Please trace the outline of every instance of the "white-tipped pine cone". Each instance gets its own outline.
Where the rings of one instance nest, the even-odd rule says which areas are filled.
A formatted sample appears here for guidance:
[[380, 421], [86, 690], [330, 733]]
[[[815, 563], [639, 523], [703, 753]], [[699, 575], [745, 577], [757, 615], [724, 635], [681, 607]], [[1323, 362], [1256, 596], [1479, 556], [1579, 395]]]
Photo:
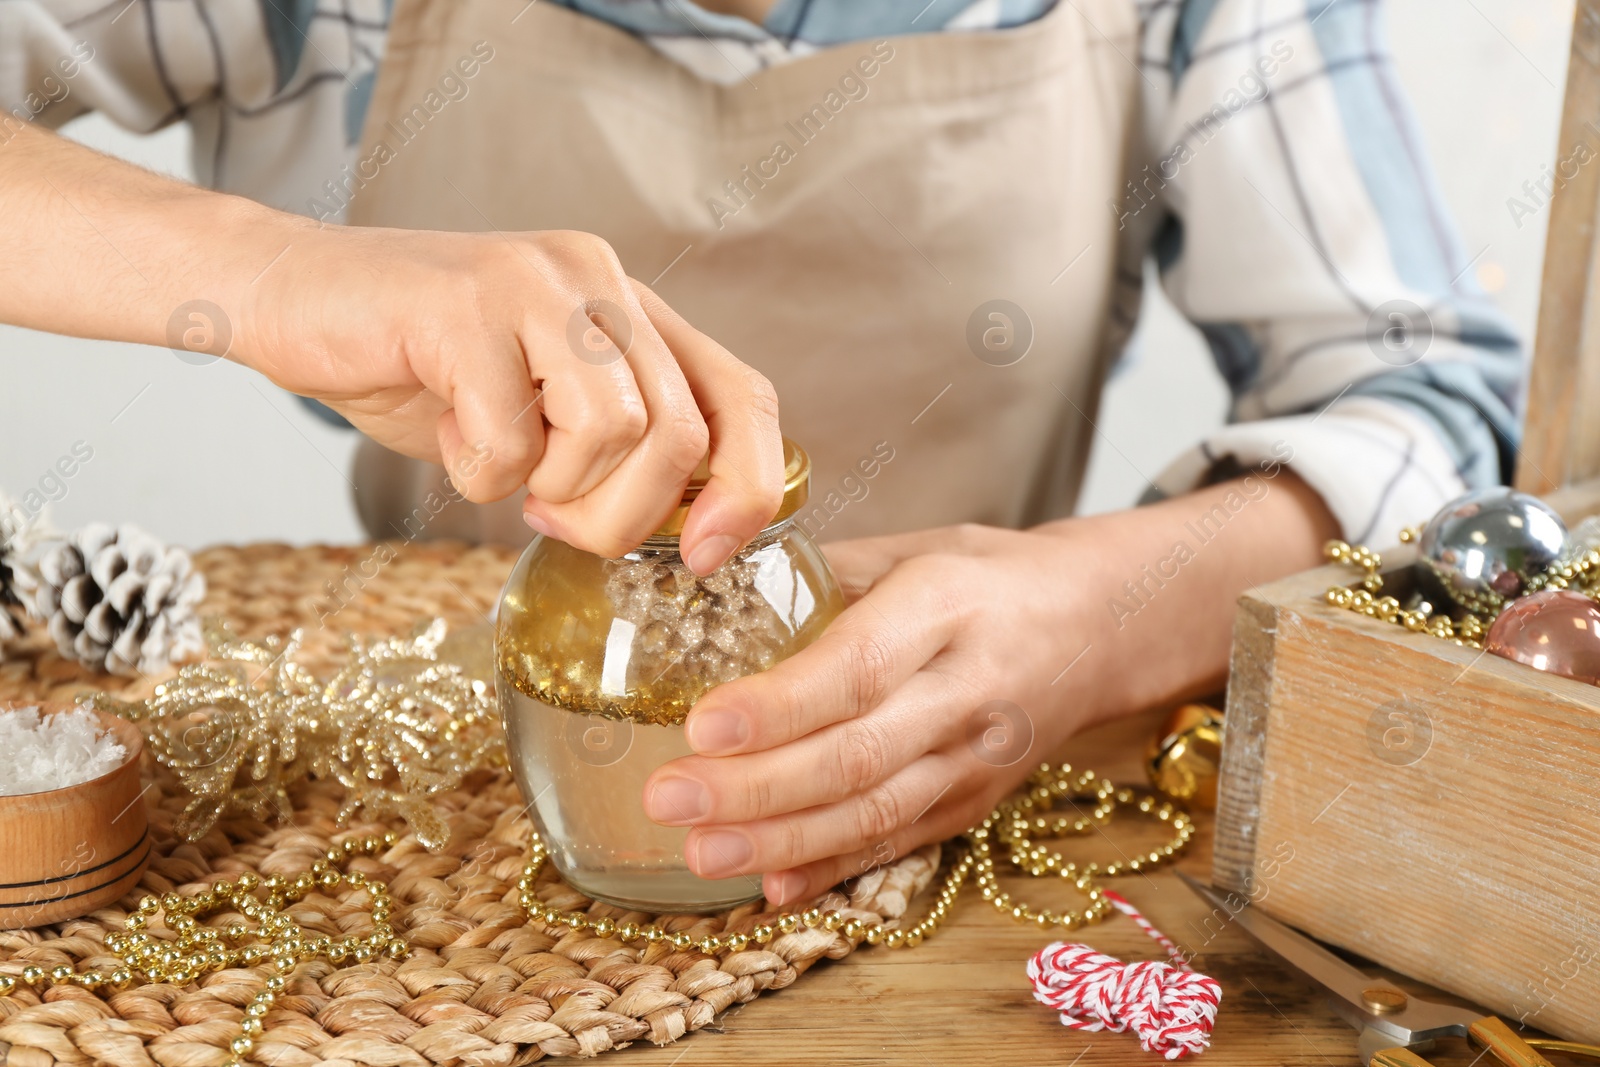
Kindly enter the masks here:
[[22, 634], [22, 623], [23, 605], [16, 588], [14, 567], [9, 560], [0, 552], [0, 654], [4, 653], [5, 645], [20, 638]]
[[25, 519], [18, 520], [19, 507], [0, 490], [0, 657], [4, 657], [5, 645], [22, 637], [25, 609], [17, 586], [15, 561], [27, 548], [27, 525]]
[[136, 527], [95, 523], [47, 546], [30, 566], [17, 565], [16, 584], [30, 613], [43, 620], [62, 655], [113, 674], [153, 673], [203, 650], [203, 639], [195, 607], [205, 594], [205, 584], [186, 551], [165, 545]]

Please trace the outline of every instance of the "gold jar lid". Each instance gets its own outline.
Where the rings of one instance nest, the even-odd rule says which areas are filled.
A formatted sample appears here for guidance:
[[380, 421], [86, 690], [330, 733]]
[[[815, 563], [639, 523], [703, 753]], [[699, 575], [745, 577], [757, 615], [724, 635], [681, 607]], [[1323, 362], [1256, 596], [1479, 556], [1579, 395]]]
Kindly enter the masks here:
[[[806, 452], [786, 436], [783, 440], [785, 466], [783, 500], [769, 525], [774, 525], [791, 517], [805, 504], [809, 497], [810, 460]], [[676, 537], [680, 536], [690, 508], [710, 478], [709, 455], [697, 467], [683, 493], [682, 501], [655, 534], [660, 537]]]

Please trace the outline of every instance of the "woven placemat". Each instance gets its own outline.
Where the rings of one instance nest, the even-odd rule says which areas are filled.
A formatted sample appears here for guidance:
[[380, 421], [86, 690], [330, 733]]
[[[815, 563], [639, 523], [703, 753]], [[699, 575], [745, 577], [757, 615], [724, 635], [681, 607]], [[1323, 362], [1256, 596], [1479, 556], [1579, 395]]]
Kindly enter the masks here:
[[[840, 932], [802, 928], [761, 948], [716, 958], [659, 944], [637, 947], [529, 922], [516, 901], [531, 830], [520, 793], [506, 774], [484, 770], [438, 802], [453, 830], [447, 850], [431, 855], [407, 835], [382, 855], [354, 860], [350, 868], [390, 883], [395, 927], [414, 947], [410, 959], [338, 967], [321, 960], [300, 965], [268, 1017], [251, 1059], [268, 1067], [320, 1064], [422, 1067], [437, 1064], [509, 1067], [557, 1055], [591, 1056], [641, 1040], [664, 1044], [712, 1023], [722, 1010], [791, 984], [817, 960], [847, 956], [857, 945]], [[479, 630], [514, 557], [508, 550], [433, 544], [396, 546], [396, 558], [375, 567], [373, 549], [261, 545], [207, 550], [195, 558], [211, 586], [203, 611], [226, 618], [241, 636], [258, 637], [308, 627], [302, 660], [319, 671], [339, 660], [345, 634], [403, 634], [432, 615]], [[15, 1067], [100, 1063], [123, 1067], [220, 1067], [246, 1005], [267, 976], [264, 970], [235, 969], [211, 974], [192, 986], [142, 985], [100, 996], [74, 986], [22, 989], [0, 1001], [0, 1062]], [[155, 850], [138, 889], [113, 907], [61, 925], [0, 933], [0, 973], [16, 976], [28, 965], [110, 969], [116, 963], [102, 943], [144, 893], [187, 892], [252, 870], [264, 876], [300, 871], [345, 837], [405, 828], [369, 823], [335, 826], [341, 791], [331, 783], [305, 783], [291, 790], [293, 821], [278, 825], [230, 818], [193, 844], [176, 838], [171, 828], [185, 801], [168, 774], [150, 766], [147, 795]], [[145, 696], [160, 678], [116, 679], [84, 673], [35, 637], [0, 665], [0, 700], [70, 699], [88, 688]], [[937, 871], [936, 845], [871, 874], [820, 904], [864, 920], [897, 918]], [[306, 931], [340, 937], [364, 932], [369, 916], [360, 890], [308, 897], [290, 909]], [[697, 938], [731, 927], [745, 931], [775, 914], [758, 903], [717, 916], [674, 916], [667, 925]], [[588, 900], [547, 873], [538, 890], [542, 900], [566, 909], [589, 907], [596, 916], [647, 918]], [[239, 917], [224, 912], [206, 921], [220, 927]]]

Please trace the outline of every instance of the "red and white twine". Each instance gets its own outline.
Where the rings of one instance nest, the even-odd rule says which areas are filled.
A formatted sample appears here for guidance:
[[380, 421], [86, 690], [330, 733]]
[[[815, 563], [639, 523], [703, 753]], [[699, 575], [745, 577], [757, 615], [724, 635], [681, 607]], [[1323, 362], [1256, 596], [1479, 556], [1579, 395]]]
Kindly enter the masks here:
[[1162, 945], [1173, 962], [1143, 961], [1128, 964], [1081, 944], [1052, 943], [1033, 957], [1026, 966], [1037, 1000], [1059, 1011], [1063, 1025], [1087, 1031], [1135, 1032], [1144, 1048], [1171, 1060], [1207, 1049], [1221, 995], [1218, 981], [1194, 972], [1177, 946], [1116, 892], [1102, 890], [1107, 900]]

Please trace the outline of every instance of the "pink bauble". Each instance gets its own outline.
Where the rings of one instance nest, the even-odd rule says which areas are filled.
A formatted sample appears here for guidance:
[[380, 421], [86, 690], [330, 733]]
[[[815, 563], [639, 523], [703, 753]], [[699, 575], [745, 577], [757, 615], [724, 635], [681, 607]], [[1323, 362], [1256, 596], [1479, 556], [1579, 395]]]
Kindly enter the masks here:
[[1545, 671], [1592, 684], [1600, 684], [1600, 603], [1573, 590], [1542, 590], [1512, 601], [1500, 614], [1488, 632], [1485, 647], [1490, 653]]

